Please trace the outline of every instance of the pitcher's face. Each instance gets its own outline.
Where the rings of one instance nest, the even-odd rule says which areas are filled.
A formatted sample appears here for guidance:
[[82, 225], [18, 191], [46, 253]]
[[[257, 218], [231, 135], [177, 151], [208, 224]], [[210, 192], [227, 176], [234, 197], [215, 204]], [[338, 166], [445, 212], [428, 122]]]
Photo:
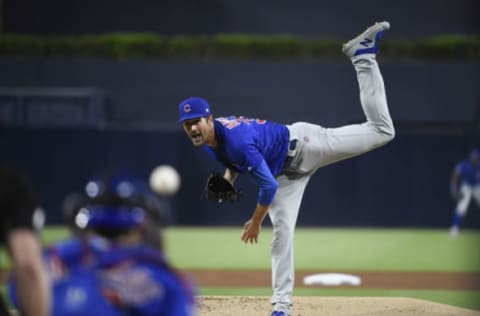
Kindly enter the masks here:
[[184, 121], [183, 124], [184, 129], [187, 135], [191, 140], [194, 146], [198, 147], [207, 144], [213, 140], [214, 136], [213, 119], [210, 115], [210, 117], [205, 117]]

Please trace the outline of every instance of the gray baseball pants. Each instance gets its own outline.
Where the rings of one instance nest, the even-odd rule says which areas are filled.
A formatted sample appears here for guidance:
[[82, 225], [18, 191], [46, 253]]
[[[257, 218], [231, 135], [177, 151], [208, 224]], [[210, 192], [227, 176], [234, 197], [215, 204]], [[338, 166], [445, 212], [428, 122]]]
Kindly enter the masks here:
[[275, 310], [283, 310], [290, 313], [291, 300], [294, 284], [294, 232], [299, 209], [306, 186], [314, 172], [319, 168], [342, 160], [362, 154], [385, 144], [393, 139], [395, 133], [392, 120], [388, 109], [383, 79], [374, 55], [367, 55], [352, 61], [356, 72], [359, 85], [361, 105], [367, 121], [363, 123], [334, 128], [326, 128], [319, 125], [303, 122], [298, 122], [287, 126], [290, 132], [290, 140], [297, 139], [297, 145], [294, 151], [288, 154], [293, 157], [291, 163], [277, 178], [279, 185], [276, 195], [269, 211], [269, 215], [273, 226], [273, 236], [271, 244], [272, 282], [273, 293], [271, 301], [275, 306]]

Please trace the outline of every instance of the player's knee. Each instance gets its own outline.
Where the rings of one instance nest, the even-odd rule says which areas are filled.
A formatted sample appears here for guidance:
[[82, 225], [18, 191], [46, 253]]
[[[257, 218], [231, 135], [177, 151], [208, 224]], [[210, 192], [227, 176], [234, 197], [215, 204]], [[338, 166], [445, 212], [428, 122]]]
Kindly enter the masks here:
[[386, 122], [379, 127], [379, 132], [382, 133], [385, 143], [387, 143], [391, 141], [395, 138], [395, 129], [392, 121], [391, 120], [387, 120]]
[[388, 127], [384, 132], [385, 143], [387, 143], [391, 141], [395, 138], [395, 130], [393, 126], [394, 125], [392, 125]]
[[377, 136], [377, 146], [381, 146], [386, 144], [393, 140], [395, 137], [395, 130], [392, 124], [387, 124], [389, 125], [373, 126], [373, 127]]
[[385, 145], [392, 141], [394, 139], [395, 135], [394, 131], [393, 133], [382, 133], [381, 137], [381, 141], [380, 146]]

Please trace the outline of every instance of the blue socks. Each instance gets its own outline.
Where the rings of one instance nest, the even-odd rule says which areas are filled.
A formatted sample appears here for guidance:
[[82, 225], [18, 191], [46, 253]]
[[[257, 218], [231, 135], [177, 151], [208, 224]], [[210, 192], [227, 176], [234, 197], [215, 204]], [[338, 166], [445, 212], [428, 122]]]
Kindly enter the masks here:
[[452, 226], [459, 227], [463, 218], [463, 216], [459, 214], [458, 213], [456, 209], [455, 211], [452, 222]]

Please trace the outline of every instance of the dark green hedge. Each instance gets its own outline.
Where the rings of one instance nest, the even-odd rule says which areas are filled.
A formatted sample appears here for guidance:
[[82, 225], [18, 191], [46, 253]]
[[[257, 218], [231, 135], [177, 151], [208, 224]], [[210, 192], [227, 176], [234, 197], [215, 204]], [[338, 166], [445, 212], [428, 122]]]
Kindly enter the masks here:
[[[305, 60], [318, 59], [333, 59], [342, 57], [341, 50], [342, 41], [335, 39], [308, 39], [285, 35], [275, 36], [255, 36], [236, 34], [226, 34], [210, 36], [184, 37], [180, 36], [168, 37], [144, 33], [140, 34], [111, 34], [75, 37], [37, 37], [14, 34], [6, 34], [0, 35], [0, 56], [68, 57], [88, 57], [118, 59], [142, 59], [146, 58], [159, 59], [299, 59]], [[382, 44], [382, 57], [396, 59], [460, 60], [480, 60], [480, 38], [472, 36], [444, 36], [440, 37], [418, 40], [385, 40]]]

